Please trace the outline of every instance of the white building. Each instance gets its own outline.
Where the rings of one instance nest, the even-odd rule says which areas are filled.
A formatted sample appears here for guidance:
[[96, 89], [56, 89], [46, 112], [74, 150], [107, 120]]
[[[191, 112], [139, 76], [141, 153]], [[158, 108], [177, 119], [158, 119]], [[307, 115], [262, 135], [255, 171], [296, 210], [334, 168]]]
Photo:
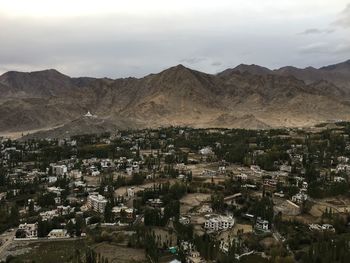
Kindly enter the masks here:
[[204, 204], [199, 210], [198, 212], [201, 213], [212, 213], [213, 211], [213, 209], [208, 205]]
[[64, 238], [68, 237], [67, 232], [67, 230], [63, 229], [52, 229], [48, 235], [49, 240], [50, 239], [53, 238], [51, 239], [58, 238]]
[[269, 222], [266, 220], [264, 220], [259, 217], [258, 217], [256, 222], [255, 227], [258, 230], [265, 231], [269, 231]]
[[223, 216], [219, 215], [221, 216], [216, 216], [206, 220], [204, 227], [207, 229], [214, 230], [214, 231], [225, 230], [233, 227], [235, 222], [234, 218], [230, 216]]
[[179, 224], [180, 223], [184, 225], [189, 225], [191, 221], [190, 218], [191, 217], [185, 216], [180, 216], [179, 220]]
[[289, 165], [284, 164], [280, 166], [280, 171], [287, 172], [287, 173], [291, 173], [292, 169], [293, 168]]
[[100, 195], [89, 195], [87, 199], [87, 205], [89, 209], [91, 209], [96, 212], [103, 213], [105, 209], [107, 202], [106, 198], [104, 196]]
[[25, 223], [26, 224], [20, 224], [18, 228], [20, 230], [24, 231], [26, 238], [36, 238], [38, 233], [38, 225], [37, 223], [33, 224], [29, 224]]
[[302, 193], [295, 194], [297, 195], [292, 196], [292, 202], [299, 204], [301, 204], [308, 199], [308, 198], [307, 194], [300, 192]]
[[52, 168], [52, 172], [54, 175], [61, 176], [66, 174], [68, 170], [66, 165], [53, 165]]
[[241, 173], [237, 175], [236, 174], [236, 179], [240, 179], [240, 180], [244, 181], [248, 180], [248, 176], [246, 174], [242, 173]]
[[127, 196], [130, 197], [134, 197], [135, 195], [135, 191], [134, 187], [131, 187], [127, 189]]
[[199, 151], [200, 154], [203, 155], [213, 155], [213, 152], [211, 147], [206, 147], [204, 148], [203, 148], [200, 150]]

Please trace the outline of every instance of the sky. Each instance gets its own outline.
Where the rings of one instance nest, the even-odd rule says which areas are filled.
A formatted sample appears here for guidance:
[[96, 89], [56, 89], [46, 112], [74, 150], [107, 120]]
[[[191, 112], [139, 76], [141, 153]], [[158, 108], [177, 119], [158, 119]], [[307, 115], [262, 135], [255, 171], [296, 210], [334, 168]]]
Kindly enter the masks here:
[[151, 73], [156, 73], [169, 67], [179, 64], [208, 73], [216, 73], [239, 64], [257, 64], [273, 69], [288, 65], [303, 67], [311, 66], [318, 67], [340, 62], [350, 59], [350, 0], [202, 0], [52, 0], [0, 0], [0, 74], [10, 70], [23, 71], [33, 71], [54, 68], [65, 74], [75, 77], [82, 76], [118, 78], [131, 76], [141, 77]]

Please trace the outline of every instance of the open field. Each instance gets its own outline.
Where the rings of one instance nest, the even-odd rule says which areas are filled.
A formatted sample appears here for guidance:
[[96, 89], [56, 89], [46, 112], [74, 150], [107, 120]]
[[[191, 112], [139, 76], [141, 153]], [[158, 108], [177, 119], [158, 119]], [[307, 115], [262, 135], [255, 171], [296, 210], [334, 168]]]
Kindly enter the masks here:
[[64, 240], [60, 241], [57, 241], [53, 241], [35, 242], [28, 244], [24, 241], [18, 242], [18, 246], [14, 247], [15, 250], [20, 249], [24, 246], [28, 249], [24, 253], [17, 256], [21, 260], [30, 262], [51, 263], [74, 262], [74, 258], [78, 255], [85, 255], [85, 240], [80, 240], [70, 241]]
[[143, 249], [137, 249], [120, 246], [113, 245], [106, 243], [101, 243], [94, 246], [95, 252], [99, 253], [108, 259], [110, 263], [119, 263], [126, 262], [124, 263], [139, 262], [146, 262], [145, 253]]

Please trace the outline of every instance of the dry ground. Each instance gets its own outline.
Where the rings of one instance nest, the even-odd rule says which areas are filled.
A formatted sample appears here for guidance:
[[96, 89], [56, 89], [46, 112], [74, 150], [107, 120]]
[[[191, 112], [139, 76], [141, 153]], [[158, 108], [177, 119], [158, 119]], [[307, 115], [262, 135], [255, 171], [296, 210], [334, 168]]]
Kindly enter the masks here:
[[145, 262], [146, 260], [145, 255], [145, 251], [142, 249], [137, 249], [120, 246], [105, 243], [101, 243], [94, 246], [95, 251], [108, 258], [109, 262], [114, 263], [122, 263], [141, 262]]

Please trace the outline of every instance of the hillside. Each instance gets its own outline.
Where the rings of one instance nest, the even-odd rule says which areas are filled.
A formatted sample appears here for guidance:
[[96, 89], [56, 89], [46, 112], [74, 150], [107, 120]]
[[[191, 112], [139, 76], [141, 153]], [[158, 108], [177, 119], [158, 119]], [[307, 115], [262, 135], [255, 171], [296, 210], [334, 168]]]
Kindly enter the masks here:
[[[165, 70], [156, 74], [151, 74], [142, 78], [106, 79], [86, 78], [71, 78], [54, 70], [47, 70], [29, 73], [15, 72], [8, 72], [0, 76], [0, 132], [16, 132], [60, 126], [53, 131], [45, 131], [41, 135], [56, 137], [63, 134], [75, 134], [87, 131], [98, 132], [105, 130], [167, 126], [172, 125], [184, 125], [196, 127], [217, 127], [263, 129], [275, 127], [308, 126], [331, 119], [350, 120], [350, 62], [346, 62], [317, 69], [311, 67], [303, 69], [289, 67], [273, 70], [256, 65], [240, 65], [235, 68], [226, 70], [216, 75], [208, 74], [190, 69], [180, 65]], [[93, 122], [83, 121], [82, 117], [88, 110], [99, 117]]]

